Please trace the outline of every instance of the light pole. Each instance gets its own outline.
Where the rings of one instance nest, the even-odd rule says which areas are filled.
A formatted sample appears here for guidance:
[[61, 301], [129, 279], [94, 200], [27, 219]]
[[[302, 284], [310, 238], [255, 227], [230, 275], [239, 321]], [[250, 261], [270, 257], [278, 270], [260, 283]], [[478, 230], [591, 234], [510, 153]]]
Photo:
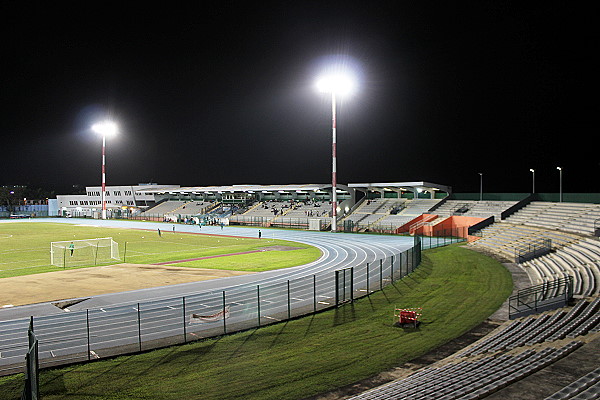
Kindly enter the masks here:
[[563, 201], [562, 197], [562, 169], [561, 167], [557, 167], [557, 169], [559, 172], [559, 202], [561, 202]]
[[108, 121], [102, 121], [104, 122], [97, 123], [92, 126], [92, 130], [97, 133], [102, 135], [102, 180], [101, 191], [102, 213], [102, 219], [107, 219], [106, 210], [106, 150], [106, 137], [107, 135], [111, 136], [117, 133], [117, 126], [114, 122]]
[[480, 199], [478, 200], [482, 201], [483, 195], [483, 173], [479, 172], [480, 180]]
[[350, 76], [342, 74], [332, 74], [320, 78], [317, 82], [317, 89], [322, 92], [331, 94], [332, 112], [332, 203], [331, 232], [337, 232], [337, 128], [336, 105], [336, 93], [341, 95], [350, 93], [354, 88], [354, 84], [353, 80]]
[[535, 171], [534, 169], [530, 169], [530, 171], [532, 174], [532, 194], [536, 193], [535, 192]]

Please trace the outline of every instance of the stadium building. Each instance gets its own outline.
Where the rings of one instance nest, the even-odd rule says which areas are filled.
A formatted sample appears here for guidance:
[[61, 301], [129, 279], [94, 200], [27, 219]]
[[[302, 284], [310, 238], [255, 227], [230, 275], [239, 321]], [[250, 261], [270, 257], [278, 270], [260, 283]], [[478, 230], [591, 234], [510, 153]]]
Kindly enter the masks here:
[[[147, 189], [162, 190], [175, 189], [179, 188], [179, 185], [161, 185], [154, 183], [141, 183], [137, 185], [125, 186], [106, 186], [106, 206], [109, 217], [117, 216], [124, 217], [143, 211], [155, 205], [156, 201], [152, 192], [146, 192]], [[86, 194], [76, 195], [57, 195], [57, 202], [58, 215], [65, 217], [86, 217], [99, 218], [102, 208], [102, 195], [100, 186], [91, 186], [86, 188]]]

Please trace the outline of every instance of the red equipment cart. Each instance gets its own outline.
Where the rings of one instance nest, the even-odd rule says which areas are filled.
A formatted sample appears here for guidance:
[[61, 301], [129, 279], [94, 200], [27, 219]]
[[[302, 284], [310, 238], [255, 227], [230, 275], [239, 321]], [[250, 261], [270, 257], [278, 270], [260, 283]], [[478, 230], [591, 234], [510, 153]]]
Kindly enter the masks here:
[[394, 316], [398, 318], [397, 324], [403, 327], [407, 325], [412, 325], [415, 329], [419, 323], [419, 319], [422, 315], [422, 308], [407, 308], [403, 309], [397, 308], [396, 307]]

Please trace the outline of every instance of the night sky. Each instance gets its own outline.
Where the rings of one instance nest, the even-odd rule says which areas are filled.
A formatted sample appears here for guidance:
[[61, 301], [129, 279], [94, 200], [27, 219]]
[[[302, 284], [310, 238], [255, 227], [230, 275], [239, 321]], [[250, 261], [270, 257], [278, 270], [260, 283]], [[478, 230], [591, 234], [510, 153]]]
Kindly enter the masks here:
[[483, 173], [485, 192], [530, 192], [532, 167], [536, 170], [536, 192], [558, 192], [558, 166], [563, 167], [564, 192], [599, 192], [600, 154], [598, 142], [597, 63], [592, 61], [598, 47], [596, 13], [578, 3], [563, 1], [483, 1], [451, 2], [365, 1], [193, 2], [194, 6], [157, 2], [50, 2], [42, 8], [29, 2], [5, 1], [0, 4], [1, 60], [0, 185], [16, 184], [50, 188], [68, 194], [74, 185], [100, 185], [101, 139], [89, 129], [97, 121], [110, 116], [120, 125], [120, 135], [107, 141], [107, 185], [120, 185], [153, 182], [186, 186], [249, 184], [324, 183], [331, 182], [331, 99], [314, 88], [319, 72], [333, 62], [352, 68], [358, 79], [357, 93], [338, 102], [338, 183], [426, 181], [452, 186], [456, 192], [479, 192], [479, 172]]

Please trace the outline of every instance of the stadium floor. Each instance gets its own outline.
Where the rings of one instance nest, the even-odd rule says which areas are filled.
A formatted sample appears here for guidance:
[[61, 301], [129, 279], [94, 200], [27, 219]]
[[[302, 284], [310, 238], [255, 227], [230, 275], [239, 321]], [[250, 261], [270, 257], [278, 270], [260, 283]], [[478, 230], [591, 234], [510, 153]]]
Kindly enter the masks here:
[[[227, 226], [222, 229], [218, 226], [204, 226], [200, 232], [204, 234], [251, 237], [256, 238], [261, 230], [263, 239], [280, 239], [300, 242], [315, 246], [321, 250], [323, 255], [319, 260], [302, 266], [219, 279], [207, 280], [153, 288], [148, 288], [91, 296], [86, 300], [70, 307], [71, 311], [82, 310], [124, 304], [152, 301], [208, 291], [215, 291], [249, 283], [256, 284], [285, 280], [289, 280], [319, 272], [359, 265], [402, 252], [413, 246], [413, 239], [405, 237], [340, 233], [301, 231], [247, 227]], [[34, 221], [76, 224], [131, 229], [146, 229], [150, 231], [174, 229], [179, 232], [199, 233], [197, 225], [186, 225], [140, 221], [49, 218]], [[56, 315], [64, 312], [48, 301], [36, 304], [24, 305], [10, 308], [0, 309], [0, 321], [4, 321], [32, 316]]]

